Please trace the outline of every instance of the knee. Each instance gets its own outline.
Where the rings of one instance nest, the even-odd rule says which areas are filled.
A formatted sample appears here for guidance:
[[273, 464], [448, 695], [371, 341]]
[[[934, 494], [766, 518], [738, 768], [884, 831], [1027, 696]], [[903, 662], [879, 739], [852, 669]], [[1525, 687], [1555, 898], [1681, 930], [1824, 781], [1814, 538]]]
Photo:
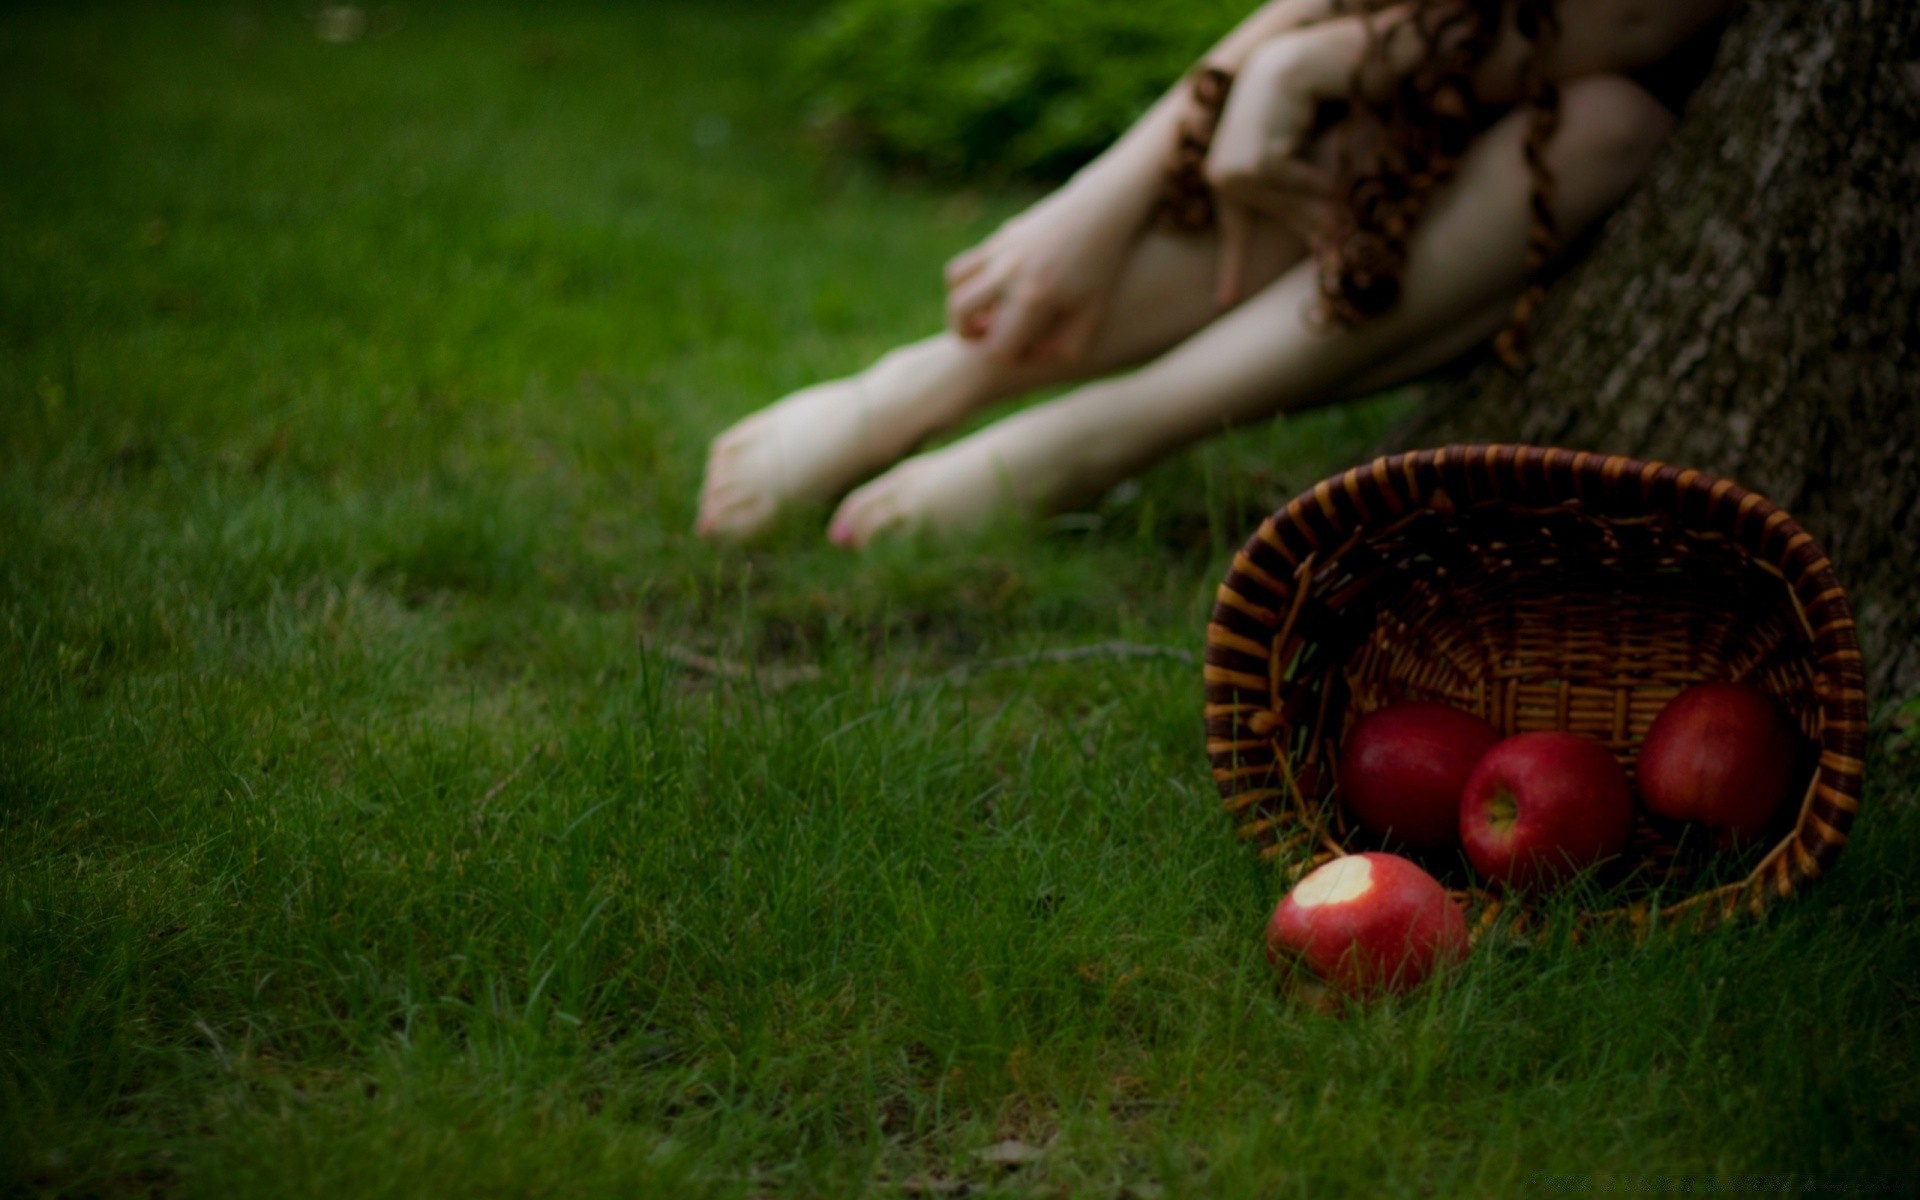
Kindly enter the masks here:
[[1567, 169], [1591, 171], [1603, 187], [1621, 187], [1638, 178], [1648, 167], [1655, 151], [1672, 127], [1674, 116], [1645, 89], [1625, 76], [1605, 75], [1578, 79], [1563, 87], [1560, 127], [1553, 156], [1565, 159]]

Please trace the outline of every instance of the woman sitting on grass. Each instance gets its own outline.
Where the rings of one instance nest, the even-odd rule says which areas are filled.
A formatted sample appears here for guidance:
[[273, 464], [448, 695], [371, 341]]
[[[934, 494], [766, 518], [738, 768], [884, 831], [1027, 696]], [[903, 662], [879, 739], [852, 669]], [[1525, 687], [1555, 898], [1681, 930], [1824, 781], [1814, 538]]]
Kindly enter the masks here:
[[[831, 518], [830, 537], [845, 546], [908, 530], [968, 531], [1005, 512], [1038, 513], [1082, 502], [1183, 446], [1231, 425], [1371, 392], [1418, 375], [1492, 338], [1511, 361], [1556, 252], [1613, 208], [1645, 170], [1674, 116], [1659, 77], [1719, 16], [1729, 0], [1421, 0], [1351, 12], [1338, 0], [1272, 0], [1241, 24], [1117, 143], [1056, 192], [947, 265], [947, 331], [888, 353], [861, 374], [799, 391], [728, 429], [711, 446], [697, 524], [702, 536], [737, 540], [764, 530], [792, 502], [827, 502], [857, 484]], [[905, 457], [921, 442], [989, 406], [1051, 385], [1098, 380], [928, 453]]]

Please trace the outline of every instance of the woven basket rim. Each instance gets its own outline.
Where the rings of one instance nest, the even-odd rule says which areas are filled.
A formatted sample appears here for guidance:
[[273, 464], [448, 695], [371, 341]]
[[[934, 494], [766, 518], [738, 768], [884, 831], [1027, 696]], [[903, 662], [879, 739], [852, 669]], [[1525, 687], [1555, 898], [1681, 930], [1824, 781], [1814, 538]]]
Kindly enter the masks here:
[[[1665, 906], [1659, 913], [1669, 917], [1689, 909], [1716, 920], [1745, 909], [1755, 914], [1825, 873], [1846, 843], [1859, 808], [1867, 727], [1864, 673], [1851, 606], [1828, 557], [1798, 521], [1758, 493], [1708, 472], [1624, 456], [1549, 447], [1499, 443], [1454, 445], [1387, 455], [1327, 478], [1298, 494], [1262, 522], [1236, 555], [1218, 590], [1208, 629], [1205, 674], [1209, 756], [1224, 809], [1252, 814], [1282, 803], [1292, 782], [1286, 750], [1273, 735], [1292, 726], [1274, 690], [1285, 673], [1273, 671], [1274, 646], [1286, 642], [1314, 580], [1314, 566], [1370, 532], [1424, 512], [1466, 514], [1489, 505], [1566, 506], [1603, 522], [1662, 517], [1682, 532], [1722, 537], [1786, 585], [1809, 648], [1819, 758], [1793, 826], [1743, 879]], [[1655, 915], [1648, 901], [1588, 914], [1593, 918], [1646, 924]], [[1263, 740], [1272, 747], [1276, 771], [1264, 775], [1243, 765], [1242, 751]], [[1322, 830], [1320, 850], [1307, 867], [1345, 850]], [[1243, 824], [1241, 836], [1260, 840], [1277, 821]]]

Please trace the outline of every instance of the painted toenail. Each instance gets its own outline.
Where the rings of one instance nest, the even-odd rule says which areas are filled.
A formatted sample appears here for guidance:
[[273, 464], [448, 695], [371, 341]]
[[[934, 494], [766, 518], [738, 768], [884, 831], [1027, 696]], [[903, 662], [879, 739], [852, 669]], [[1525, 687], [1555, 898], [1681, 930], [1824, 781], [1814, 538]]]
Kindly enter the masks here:
[[844, 546], [851, 545], [854, 538], [854, 529], [850, 522], [844, 521], [837, 521], [830, 526], [829, 539], [836, 544]]

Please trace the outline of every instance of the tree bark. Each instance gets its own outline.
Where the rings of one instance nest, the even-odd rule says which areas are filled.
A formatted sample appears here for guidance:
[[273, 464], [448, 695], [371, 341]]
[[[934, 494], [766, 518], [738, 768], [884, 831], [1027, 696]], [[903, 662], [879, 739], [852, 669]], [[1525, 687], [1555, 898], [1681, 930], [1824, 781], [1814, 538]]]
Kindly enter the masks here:
[[1463, 441], [1520, 441], [1635, 455], [1708, 470], [1761, 492], [1793, 514], [1828, 550], [1854, 604], [1875, 707], [1920, 694], [1920, 377], [1914, 354], [1920, 331], [1920, 107], [1920, 5], [1908, 0], [1754, 0], [1735, 15], [1714, 66], [1648, 178], [1554, 289], [1534, 332], [1534, 364], [1519, 376], [1483, 360], [1462, 377], [1432, 385], [1422, 411], [1394, 438], [1398, 449]]

